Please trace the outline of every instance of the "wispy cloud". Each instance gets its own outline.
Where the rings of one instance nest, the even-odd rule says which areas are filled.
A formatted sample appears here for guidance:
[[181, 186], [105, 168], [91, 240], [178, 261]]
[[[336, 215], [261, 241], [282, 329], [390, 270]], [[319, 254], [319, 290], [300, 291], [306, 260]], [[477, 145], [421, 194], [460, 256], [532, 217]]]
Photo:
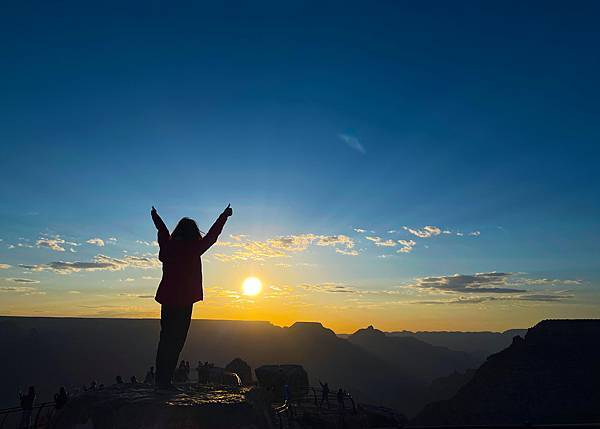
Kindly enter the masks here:
[[94, 257], [92, 261], [77, 261], [73, 262], [57, 261], [44, 264], [36, 264], [32, 265], [20, 264], [19, 267], [33, 271], [51, 271], [62, 274], [69, 274], [74, 272], [87, 271], [100, 271], [104, 270], [111, 271], [118, 271], [129, 267], [134, 268], [146, 269], [159, 267], [160, 263], [157, 258], [153, 257], [127, 255], [123, 258], [114, 258], [100, 254]]
[[398, 243], [402, 245], [402, 247], [396, 251], [398, 252], [396, 253], [410, 253], [413, 249], [416, 244], [417, 243], [413, 240], [398, 240]]
[[65, 240], [58, 238], [41, 238], [36, 241], [36, 245], [39, 247], [44, 247], [56, 251], [64, 252], [65, 248], [61, 246], [65, 243]]
[[136, 240], [136, 243], [139, 244], [146, 246], [153, 247], [158, 247], [159, 245], [157, 241], [152, 241]]
[[26, 278], [7, 278], [6, 280], [18, 283], [35, 284], [40, 283], [40, 281]]
[[397, 246], [397, 242], [393, 240], [389, 239], [385, 240], [380, 237], [376, 236], [366, 236], [365, 239], [366, 239], [373, 242], [376, 246], [383, 247], [393, 247]]
[[20, 286], [0, 286], [0, 292], [9, 293], [15, 293], [25, 295], [45, 295], [46, 293], [37, 289], [32, 287]]
[[555, 293], [535, 294], [523, 294], [503, 296], [461, 296], [456, 298], [436, 300], [410, 301], [411, 304], [440, 305], [438, 304], [479, 304], [495, 302], [512, 302], [516, 301], [527, 302], [546, 302], [553, 303], [568, 300], [574, 298], [575, 295], [568, 292], [560, 291]]
[[362, 154], [366, 154], [366, 150], [357, 137], [345, 134], [338, 134], [338, 137], [351, 148], [358, 152]]
[[359, 254], [360, 253], [356, 250], [351, 250], [337, 249], [336, 247], [335, 251], [336, 253], [348, 256], [358, 256]]
[[357, 293], [357, 290], [344, 284], [332, 282], [326, 282], [317, 284], [304, 283], [299, 286], [303, 289], [316, 292], [337, 293]]
[[411, 286], [423, 290], [435, 291], [443, 293], [478, 294], [515, 294], [528, 292], [523, 288], [545, 286], [563, 286], [582, 285], [581, 280], [568, 280], [540, 278], [529, 278], [521, 276], [517, 273], [499, 272], [486, 272], [488, 273], [465, 274], [457, 274], [445, 276], [428, 277], [418, 278]]
[[355, 245], [354, 240], [345, 235], [321, 235], [308, 233], [303, 234], [280, 236], [261, 241], [255, 240], [250, 240], [245, 236], [239, 235], [232, 241], [223, 241], [217, 242], [217, 247], [231, 248], [234, 249], [233, 253], [217, 253], [213, 254], [214, 258], [222, 262], [252, 260], [263, 260], [273, 258], [282, 258], [289, 257], [294, 253], [298, 253], [306, 251], [312, 245], [322, 247], [335, 247], [336, 251], [343, 250], [345, 254], [353, 256], [359, 253], [352, 249]]
[[86, 243], [94, 245], [101, 247], [105, 246], [105, 241], [100, 238], [92, 238], [88, 240], [87, 239]]
[[406, 231], [420, 238], [431, 238], [429, 237], [440, 235], [442, 232], [441, 228], [434, 226], [427, 225], [421, 229], [415, 229], [405, 226], [401, 227]]

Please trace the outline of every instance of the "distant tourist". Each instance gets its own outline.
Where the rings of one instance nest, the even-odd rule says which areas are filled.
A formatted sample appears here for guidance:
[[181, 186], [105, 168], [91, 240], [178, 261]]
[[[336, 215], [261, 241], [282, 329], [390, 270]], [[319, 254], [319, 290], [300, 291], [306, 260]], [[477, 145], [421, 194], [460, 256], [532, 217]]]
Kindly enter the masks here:
[[68, 401], [69, 397], [65, 387], [60, 387], [59, 392], [55, 394], [54, 395], [55, 408], [58, 410], [59, 409], [63, 408], [64, 406]]
[[344, 399], [346, 395], [343, 389], [341, 388], [340, 387], [337, 393], [337, 397], [338, 407], [340, 410], [345, 410]]
[[186, 380], [186, 370], [187, 372], [186, 364], [184, 360], [182, 360], [174, 375], [174, 381], [179, 382], [185, 382]]
[[135, 375], [133, 375], [132, 377], [131, 375], [130, 382], [132, 384], [136, 384], [138, 383], [137, 379]]
[[149, 384], [154, 384], [155, 382], [155, 377], [154, 368], [155, 367], [151, 366], [144, 379], [144, 383]]
[[321, 396], [321, 400], [319, 406], [320, 408], [323, 404], [325, 401], [327, 404], [328, 409], [330, 405], [329, 403], [329, 399], [330, 389], [327, 382], [323, 383], [319, 380], [319, 383], [321, 387], [321, 391], [322, 395]]
[[283, 402], [286, 403], [290, 400], [290, 389], [288, 384], [286, 382], [283, 387]]
[[203, 238], [195, 221], [189, 218], [182, 218], [171, 234], [153, 206], [151, 212], [152, 219], [158, 231], [159, 259], [163, 265], [163, 274], [155, 298], [161, 305], [161, 329], [156, 358], [156, 377], [159, 388], [164, 389], [172, 388], [172, 381], [178, 359], [186, 339], [191, 320], [193, 303], [203, 300], [201, 257], [217, 240], [229, 216], [234, 213], [229, 204]]
[[119, 375], [117, 375], [116, 378], [116, 384], [122, 384], [124, 383], [122, 377]]
[[186, 361], [185, 364], [185, 375], [186, 381], [189, 381], [190, 379], [190, 374], [191, 368], [190, 370], [190, 365], [189, 361]]
[[21, 422], [20, 423], [19, 428], [24, 429], [30, 427], [31, 423], [31, 418], [33, 406], [35, 399], [36, 395], [34, 386], [29, 386], [26, 396], [19, 392], [20, 407], [22, 408]]

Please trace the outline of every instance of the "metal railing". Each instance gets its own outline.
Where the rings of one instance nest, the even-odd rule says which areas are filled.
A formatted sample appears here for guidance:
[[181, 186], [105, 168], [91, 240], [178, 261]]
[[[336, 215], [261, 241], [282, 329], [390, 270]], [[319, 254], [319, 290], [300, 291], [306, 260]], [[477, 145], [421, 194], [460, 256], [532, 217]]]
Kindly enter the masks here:
[[[335, 415], [339, 419], [343, 419], [346, 413], [357, 414], [357, 409], [353, 398], [350, 394], [345, 392], [341, 401], [339, 401], [337, 392], [330, 392], [324, 396], [322, 389], [310, 386], [302, 392], [291, 395], [289, 400], [286, 400], [283, 404], [274, 406], [273, 411], [277, 419], [280, 429], [284, 429], [289, 427], [289, 422], [306, 413], [317, 415], [322, 417]], [[346, 406], [347, 402], [349, 406]]]
[[[49, 428], [52, 417], [56, 409], [54, 402], [45, 402], [33, 406], [30, 411], [29, 425], [24, 427], [30, 429], [42, 429]], [[15, 423], [15, 427], [21, 424], [21, 420], [28, 410], [24, 410], [20, 407], [11, 407], [13, 408], [0, 409], [0, 429], [4, 429], [9, 424]]]

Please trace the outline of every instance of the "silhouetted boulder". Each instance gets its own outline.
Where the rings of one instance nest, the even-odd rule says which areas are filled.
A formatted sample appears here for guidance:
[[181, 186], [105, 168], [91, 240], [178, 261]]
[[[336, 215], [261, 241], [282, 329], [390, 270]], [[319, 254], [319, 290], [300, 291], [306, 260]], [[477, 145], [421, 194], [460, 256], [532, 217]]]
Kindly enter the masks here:
[[526, 422], [537, 424], [584, 423], [600, 421], [600, 320], [546, 320], [529, 329], [524, 339], [515, 337], [510, 347], [490, 357], [476, 372], [472, 380], [462, 387], [456, 395], [448, 400], [429, 404], [411, 423], [417, 425], [518, 424]]
[[237, 374], [241, 380], [242, 384], [247, 385], [252, 384], [252, 368], [245, 361], [240, 358], [236, 358], [226, 365], [225, 369], [230, 372]]
[[267, 392], [273, 401], [280, 402], [283, 396], [284, 385], [288, 385], [292, 396], [304, 394], [309, 386], [308, 375], [301, 365], [265, 365], [255, 369], [255, 373], [260, 386]]
[[142, 384], [134, 385], [116, 385], [100, 390], [86, 392], [71, 399], [55, 416], [50, 426], [59, 429], [74, 429], [80, 427], [92, 427], [96, 429], [120, 428], [139, 429], [153, 428], [224, 429], [265, 429], [269, 426], [266, 420], [267, 403], [262, 400], [259, 390], [251, 388], [203, 385], [199, 387], [188, 387], [188, 391], [156, 392], [153, 387]]

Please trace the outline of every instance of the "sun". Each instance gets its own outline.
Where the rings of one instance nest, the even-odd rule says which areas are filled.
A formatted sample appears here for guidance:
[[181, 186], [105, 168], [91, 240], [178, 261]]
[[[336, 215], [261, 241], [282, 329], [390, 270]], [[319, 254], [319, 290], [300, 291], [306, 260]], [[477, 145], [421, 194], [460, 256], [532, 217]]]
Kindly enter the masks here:
[[243, 282], [242, 286], [243, 294], [252, 296], [256, 295], [260, 293], [262, 289], [262, 283], [260, 279], [256, 277], [247, 277]]

